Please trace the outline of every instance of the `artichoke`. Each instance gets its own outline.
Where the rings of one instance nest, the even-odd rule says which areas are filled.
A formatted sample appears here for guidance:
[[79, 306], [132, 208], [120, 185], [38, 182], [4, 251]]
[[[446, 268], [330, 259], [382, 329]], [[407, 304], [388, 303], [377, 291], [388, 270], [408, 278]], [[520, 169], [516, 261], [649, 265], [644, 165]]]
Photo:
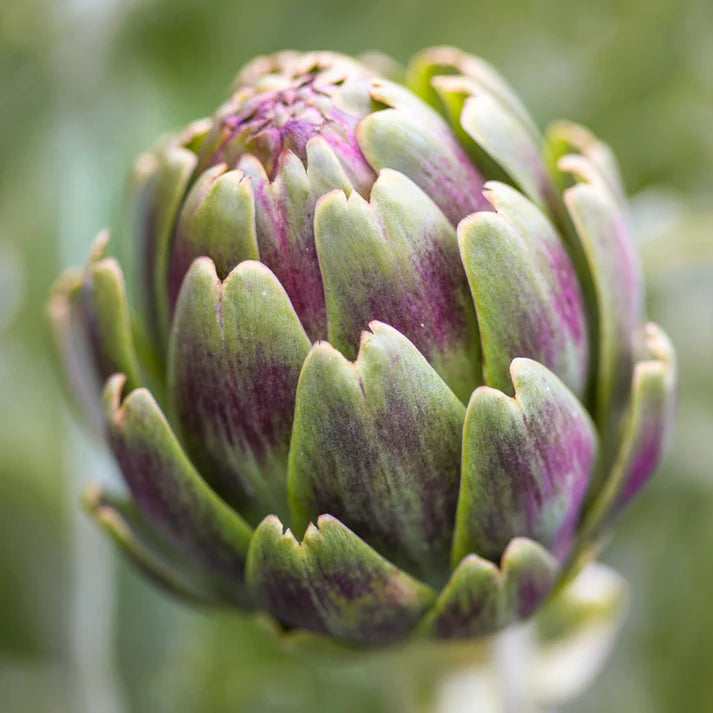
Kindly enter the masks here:
[[126, 495], [91, 487], [86, 499], [90, 512], [141, 568], [160, 585], [192, 600], [266, 611], [286, 628], [306, 629], [348, 642], [383, 646], [409, 637], [464, 638], [489, 634], [533, 613], [545, 597], [593, 552], [612, 522], [653, 473], [671, 425], [676, 381], [674, 352], [662, 329], [644, 322], [642, 277], [627, 221], [625, 198], [612, 151], [583, 128], [560, 121], [543, 137], [505, 81], [484, 61], [454, 49], [438, 48], [421, 52], [404, 70], [379, 55], [358, 60], [334, 53], [285, 52], [256, 59], [241, 70], [231, 97], [213, 116], [166, 138], [137, 161], [133, 195], [130, 279], [126, 284], [118, 260], [106, 255], [108, 234], [100, 235], [85, 270], [61, 277], [49, 306], [56, 340], [72, 392], [103, 430], [127, 486]]

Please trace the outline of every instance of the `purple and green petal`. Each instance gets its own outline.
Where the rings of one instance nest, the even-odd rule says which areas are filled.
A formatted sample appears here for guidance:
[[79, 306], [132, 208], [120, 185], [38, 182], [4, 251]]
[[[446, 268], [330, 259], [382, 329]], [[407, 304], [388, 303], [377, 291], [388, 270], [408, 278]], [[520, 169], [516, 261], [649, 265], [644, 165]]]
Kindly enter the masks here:
[[107, 232], [102, 232], [97, 237], [87, 266], [83, 272], [73, 271], [66, 273], [56, 285], [49, 309], [55, 343], [69, 383], [85, 415], [95, 426], [101, 423], [101, 411], [98, 406], [104, 381], [115, 372], [124, 372], [131, 389], [141, 384], [141, 377], [133, 340], [125, 286], [122, 272], [116, 259], [103, 256], [109, 237]]
[[[330, 132], [324, 132], [319, 138], [327, 144], [334, 156], [339, 162], [350, 185], [362, 195], [367, 196], [376, 178], [376, 173], [363, 154], [356, 137], [356, 128], [358, 121], [358, 116], [344, 122], [347, 128]], [[308, 141], [307, 162], [307, 168], [315, 198], [325, 192], [323, 187], [329, 175], [320, 175], [319, 166], [315, 166], [311, 171], [309, 166], [310, 156]], [[330, 184], [329, 189], [344, 187], [340, 182]], [[338, 110], [333, 109], [332, 114], [339, 114]]]
[[554, 189], [543, 154], [543, 141], [536, 127], [523, 106], [507, 84], [494, 69], [481, 60], [450, 48], [435, 48], [418, 55], [411, 64], [410, 85], [446, 114], [453, 130], [486, 177], [511, 181], [542, 209], [553, 215], [557, 215], [557, 203]]
[[91, 517], [105, 530], [134, 565], [150, 580], [166, 591], [187, 601], [202, 604], [217, 604], [230, 602], [232, 598], [220, 581], [215, 579], [210, 572], [199, 567], [163, 541], [142, 516], [131, 500], [106, 493], [97, 484], [92, 484], [84, 491], [84, 504]]
[[101, 233], [97, 239], [82, 281], [80, 301], [80, 308], [88, 339], [94, 364], [102, 383], [114, 373], [121, 372], [126, 375], [127, 388], [132, 389], [138, 387], [141, 381], [138, 362], [134, 346], [125, 285], [122, 271], [116, 259], [103, 257], [109, 237], [108, 233]]
[[375, 321], [364, 334], [356, 361], [352, 363], [328, 343], [315, 344], [305, 362], [299, 381], [290, 454], [289, 496], [295, 522], [300, 529], [324, 511], [335, 516], [375, 548], [411, 572], [430, 581], [441, 581], [447, 569], [458, 487], [464, 406], [411, 343], [393, 327]]
[[251, 261], [241, 262], [222, 283], [210, 258], [199, 258], [194, 262], [185, 279], [177, 303], [169, 351], [169, 383], [176, 412], [186, 448], [211, 485], [232, 504], [247, 506], [262, 514], [266, 511], [284, 514], [286, 509], [287, 459], [298, 379], [310, 344], [286, 293], [272, 272], [262, 263]]
[[256, 230], [260, 260], [273, 271], [286, 291], [307, 333], [314, 339], [326, 337], [327, 322], [324, 293], [314, 241], [313, 225], [315, 197], [305, 168], [301, 160], [293, 152], [285, 152], [281, 157], [279, 168], [274, 181], [270, 180], [261, 164], [253, 156], [245, 155], [241, 159], [238, 167], [251, 177], [255, 201]]
[[503, 555], [501, 565], [503, 581], [506, 620], [527, 618], [534, 612], [553, 588], [560, 574], [560, 567], [557, 560], [541, 544], [525, 537], [516, 537], [509, 543]]
[[457, 563], [470, 552], [497, 562], [511, 539], [524, 536], [536, 540], [562, 560], [568, 555], [583, 501], [595, 463], [597, 447], [596, 429], [581, 403], [559, 379], [542, 365], [531, 360], [518, 358], [512, 361], [511, 374], [516, 396], [512, 397], [490, 387], [480, 387], [474, 393], [469, 404], [464, 426], [462, 474], [454, 539], [453, 562]]
[[[635, 340], [640, 331], [643, 317], [643, 286], [641, 269], [622, 205], [595, 165], [583, 155], [568, 155], [559, 160], [559, 167], [563, 172], [571, 174], [579, 182], [564, 192], [564, 200], [586, 256], [595, 292], [598, 326], [597, 384], [596, 390], [595, 418], [604, 442], [615, 442], [620, 420], [626, 406], [637, 347]], [[605, 462], [609, 462], [612, 454], [606, 451]]]
[[169, 278], [170, 305], [173, 310], [183, 279], [196, 257], [209, 256], [215, 264], [218, 275], [223, 279], [239, 263], [245, 260], [257, 260], [259, 256], [255, 227], [255, 209], [251, 181], [238, 170], [229, 171], [221, 164], [205, 171], [196, 181], [187, 196], [180, 212], [173, 244]]
[[384, 645], [401, 640], [411, 632], [436, 597], [433, 590], [400, 570], [381, 556], [338, 520], [330, 515], [322, 515], [317, 520], [317, 527], [310, 523], [301, 542], [297, 541], [289, 530], [283, 533], [283, 524], [273, 515], [267, 517], [256, 529], [248, 554], [247, 579], [254, 600], [284, 623], [360, 643]]
[[[140, 271], [140, 284], [144, 286], [148, 326], [156, 335], [156, 346], [165, 344], [169, 322], [169, 268], [172, 240], [178, 212], [197, 162], [196, 154], [174, 137], [154, 153], [141, 156], [137, 164], [138, 185], [134, 200], [134, 208], [138, 247], [138, 263]], [[189, 141], [192, 134], [188, 134], [183, 141]]]
[[595, 502], [588, 517], [586, 530], [600, 530], [612, 520], [639, 492], [654, 472], [660, 461], [671, 433], [675, 414], [677, 377], [675, 353], [667, 336], [657, 325], [647, 324], [645, 339], [650, 358], [635, 365], [630, 398], [626, 414], [622, 422], [623, 430], [618, 453], [610, 474]]
[[586, 157], [597, 170], [614, 194], [623, 205], [626, 201], [625, 192], [616, 158], [610, 147], [600, 140], [585, 127], [572, 122], [560, 120], [552, 124], [547, 130], [547, 143], [550, 150], [550, 154], [555, 162], [564, 156], [570, 154], [580, 154]]
[[56, 281], [48, 307], [48, 315], [51, 327], [55, 351], [58, 356], [63, 375], [62, 383], [67, 387], [70, 402], [78, 407], [80, 417], [93, 426], [96, 432], [100, 432], [103, 420], [101, 408], [101, 383], [94, 364], [85, 322], [83, 318], [80, 301], [83, 275], [80, 270], [68, 270]]
[[486, 195], [498, 213], [478, 213], [461, 222], [458, 231], [462, 258], [475, 304], [483, 348], [484, 383], [502, 390], [509, 390], [511, 386], [509, 371], [511, 360], [516, 357], [528, 357], [540, 362], [556, 374], [579, 396], [583, 393], [587, 384], [589, 343], [583, 296], [572, 264], [556, 231], [542, 212], [517, 191], [503, 184], [494, 182], [488, 184]]
[[435, 603], [418, 627], [419, 633], [425, 636], [447, 639], [464, 639], [487, 635], [497, 631], [503, 624], [504, 607], [503, 584], [500, 571], [495, 564], [474, 554], [470, 554], [463, 558], [440, 593]]
[[465, 275], [462, 267], [454, 228], [433, 202], [410, 180], [396, 171], [384, 169], [375, 183], [368, 203], [354, 191], [348, 199], [342, 191], [330, 192], [319, 201], [315, 217], [316, 244], [326, 293], [330, 343], [349, 358], [355, 358], [361, 333], [373, 319], [388, 323], [413, 342], [433, 367], [462, 401], [466, 402], [474, 388], [481, 383], [478, 329]]
[[122, 400], [125, 376], [117, 373], [107, 381], [104, 396], [108, 442], [140, 512], [168, 541], [201, 566], [211, 569], [224, 585], [234, 600], [244, 605], [251, 604], [244, 584], [245, 561], [252, 531], [242, 518], [214, 493], [191, 464], [154, 399], [145, 388], [135, 389]]
[[[482, 194], [484, 180], [457, 142], [447, 125], [430, 107], [410, 93], [384, 81], [372, 93], [375, 98], [393, 107], [374, 112], [362, 120], [357, 127], [356, 134], [362, 152], [376, 172], [389, 167], [407, 176], [433, 200], [454, 226], [464, 217], [477, 210], [488, 209]], [[418, 110], [414, 112], [410, 105], [417, 102]], [[408, 94], [408, 103], [400, 98]]]
[[440, 77], [434, 80], [434, 85], [441, 95], [445, 104], [452, 107], [463, 102], [458, 121], [463, 130], [477, 146], [509, 176], [517, 187], [541, 209], [550, 213], [554, 213], [555, 193], [543, 155], [542, 139], [509, 108], [501, 103], [493, 94], [465, 79], [457, 77]]
[[325, 137], [315, 136], [307, 142], [307, 176], [311, 189], [311, 193], [314, 199], [336, 189], [349, 193], [353, 190], [357, 190], [362, 196], [368, 196], [375, 179], [374, 173], [369, 168], [366, 176], [355, 175], [354, 166], [346, 166]]
[[491, 94], [518, 119], [533, 136], [537, 137], [539, 133], [527, 110], [509, 85], [493, 66], [478, 57], [466, 53], [454, 47], [443, 46], [426, 49], [413, 57], [409, 65], [407, 83], [409, 88], [439, 110], [443, 107], [438, 92], [434, 86], [434, 81], [437, 77], [458, 75], [468, 79], [473, 91], [478, 88]]
[[462, 639], [492, 634], [516, 620], [528, 617], [552, 589], [559, 575], [558, 561], [541, 545], [527, 538], [519, 537], [510, 541], [503, 554], [499, 569], [494, 563], [475, 554], [466, 555], [455, 568], [449, 580], [438, 595], [438, 599], [420, 624], [418, 630], [420, 634], [437, 638]]

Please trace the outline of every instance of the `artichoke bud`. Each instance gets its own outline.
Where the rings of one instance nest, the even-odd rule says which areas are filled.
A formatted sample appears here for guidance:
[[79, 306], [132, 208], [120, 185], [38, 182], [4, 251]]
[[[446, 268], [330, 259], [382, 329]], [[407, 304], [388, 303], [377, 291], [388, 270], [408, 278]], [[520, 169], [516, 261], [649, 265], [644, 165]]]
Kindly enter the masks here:
[[[50, 306], [55, 335], [70, 385], [94, 419], [103, 400], [104, 431], [128, 488], [124, 499], [93, 489], [86, 506], [134, 561], [159, 584], [189, 599], [266, 610], [283, 624], [355, 642], [385, 645], [414, 635], [457, 639], [488, 634], [531, 614], [652, 474], [670, 428], [676, 383], [674, 350], [659, 329], [643, 322], [642, 279], [627, 223], [620, 179], [610, 150], [581, 127], [559, 122], [545, 141], [508, 84], [487, 63], [449, 47], [421, 52], [404, 71], [381, 56], [362, 62], [338, 54], [285, 52], [252, 61], [239, 75], [232, 95], [214, 116], [164, 140], [137, 162], [133, 207], [139, 300], [126, 288], [119, 263], [103, 256], [103, 237], [83, 274], [73, 273], [59, 283]], [[146, 330], [164, 367], [152, 383], [147, 351], [136, 336]]]

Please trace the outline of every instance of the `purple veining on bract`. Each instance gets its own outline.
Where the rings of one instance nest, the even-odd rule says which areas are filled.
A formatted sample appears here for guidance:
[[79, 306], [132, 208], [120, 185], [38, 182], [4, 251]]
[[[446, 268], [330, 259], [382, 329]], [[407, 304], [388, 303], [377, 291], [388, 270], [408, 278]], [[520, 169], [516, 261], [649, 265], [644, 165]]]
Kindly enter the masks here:
[[[529, 531], [534, 533], [542, 528], [541, 518], [546, 505], [564, 497], [567, 504], [553, 533], [549, 548], [560, 560], [564, 560], [569, 552], [594, 462], [595, 447], [590, 433], [563, 408], [553, 403], [545, 402], [538, 411], [530, 427], [534, 449], [541, 459], [540, 477], [536, 486], [526, 491]], [[557, 436], [555, 441], [552, 434]]]
[[[442, 245], [426, 236], [424, 241], [428, 247], [413, 256], [414, 264], [405, 265], [415, 276], [414, 287], [410, 288], [411, 280], [393, 283], [383, 280], [375, 269], [371, 275], [367, 274], [356, 284], [345, 285], [344, 289], [356, 295], [365, 295], [365, 300], [353, 299], [347, 312], [351, 326], [350, 342], [354, 348], [358, 346], [361, 334], [374, 319], [385, 322], [407, 337], [431, 363], [447, 361], [452, 349], [468, 349], [475, 337], [476, 331], [474, 312], [469, 296], [466, 278], [456, 249], [449, 255]], [[442, 375], [447, 382], [449, 375]]]
[[269, 183], [259, 172], [252, 175], [256, 214], [256, 230], [260, 260], [274, 272], [290, 298], [293, 306], [310, 338], [315, 340], [327, 337], [327, 317], [322, 277], [316, 250], [314, 234], [314, 213], [316, 198], [306, 192], [295, 191], [278, 176], [277, 182]]
[[[544, 368], [533, 363], [512, 368], [517, 397], [506, 402], [501, 392], [493, 392], [482, 386], [482, 401], [478, 401], [478, 390], [471, 405], [474, 415], [486, 408], [484, 420], [473, 420], [471, 428], [466, 430], [464, 447], [472, 449], [470, 462], [477, 479], [472, 487], [478, 488], [471, 497], [469, 517], [462, 521], [464, 530], [472, 532], [473, 544], [481, 555], [491, 558], [498, 557], [512, 537], [527, 536], [547, 547], [563, 562], [568, 554], [594, 464], [596, 449], [596, 438], [583, 412], [576, 411], [574, 397], [544, 372]], [[523, 378], [528, 378], [530, 382], [526, 388]]]
[[[257, 596], [274, 615], [287, 624], [304, 627], [306, 618], [314, 630], [329, 633], [339, 638], [353, 639], [367, 643], [390, 643], [398, 640], [411, 631], [432, 599], [432, 593], [421, 584], [411, 579], [365, 545], [338, 520], [326, 514], [317, 518], [317, 527], [310, 524], [301, 543], [297, 541], [289, 531], [277, 538], [280, 522], [271, 515], [262, 523], [257, 534], [258, 545], [253, 547], [249, 560], [250, 579]], [[262, 551], [281, 550], [280, 556], [263, 556]]]
[[575, 342], [580, 343], [587, 340], [587, 335], [583, 294], [571, 261], [562, 245], [546, 244], [546, 248], [548, 259], [552, 273], [556, 278], [553, 288], [556, 299], [553, 300], [553, 304], [561, 320], [573, 338]]
[[630, 464], [626, 481], [619, 497], [618, 507], [624, 507], [629, 501], [635, 497], [653, 473], [661, 457], [664, 433], [664, 424], [663, 420], [648, 419], [641, 436], [634, 456]]
[[551, 588], [553, 582], [547, 581], [543, 582], [535, 573], [525, 573], [525, 575], [520, 577], [517, 586], [517, 595], [515, 605], [515, 614], [521, 618], [526, 618], [531, 615]]
[[[458, 491], [462, 418], [455, 398], [425, 365], [415, 365], [412, 356], [386, 344], [369, 351], [369, 336], [363, 342], [355, 367], [340, 356], [328, 357], [324, 347], [302, 370], [296, 408], [295, 433], [291, 445], [291, 495], [306, 509], [298, 515], [306, 521], [323, 512], [331, 513], [375, 549], [411, 573], [442, 581], [448, 562]], [[338, 377], [325, 380], [324, 358], [336, 359], [344, 365]], [[430, 403], [417, 384], [432, 391]], [[435, 387], [441, 389], [441, 399], [434, 396]], [[309, 413], [309, 420], [301, 420], [304, 412]]]
[[[177, 477], [177, 472], [187, 466], [187, 461], [179, 463], [164, 441], [155, 443], [147, 438], [133, 436], [125, 432], [126, 407], [122, 405], [115, 413], [108, 431], [108, 439], [126, 482], [137, 504], [147, 520], [172, 542], [204, 564], [211, 567], [237, 584], [243, 582], [245, 560], [244, 553], [238, 551], [227, 540], [219, 522], [213, 519], [212, 513], [202, 511], [191, 493]], [[143, 414], [139, 412], [130, 418], [141, 418], [147, 421], [157, 421], [168, 433], [168, 427], [157, 409], [154, 413]], [[129, 396], [135, 398], [138, 391]]]
[[[246, 300], [257, 309], [267, 297], [267, 289], [275, 290], [274, 278], [258, 287], [259, 272], [249, 277], [255, 263], [246, 262], [237, 267], [223, 283], [215, 282], [206, 309], [196, 312], [194, 308], [206, 287], [188, 278], [186, 289], [199, 285], [196, 292], [182, 293], [178, 307], [175, 338], [172, 343], [172, 371], [174, 399], [186, 446], [206, 477], [221, 495], [235, 505], [246, 504], [283, 510], [287, 457], [299, 371], [309, 345], [304, 333], [298, 334], [296, 323], [283, 325], [280, 342], [274, 332], [255, 334], [253, 321], [264, 319], [264, 311], [246, 315]], [[251, 295], [258, 288], [262, 295]], [[199, 261], [193, 275], [198, 275]]]
[[[547, 450], [546, 462], [553, 473], [570, 473], [570, 480], [566, 512], [554, 536], [550, 549], [560, 561], [564, 561], [569, 554], [590, 480], [589, 475], [593, 469], [595, 453], [592, 441], [588, 433], [581, 426], [567, 430], [555, 421], [554, 424], [549, 424], [549, 428], [560, 429], [566, 441], [564, 448], [551, 445]], [[555, 496], [559, 484], [550, 481], [550, 497]], [[573, 463], [578, 464], [585, 477], [573, 474]]]
[[445, 122], [441, 131], [428, 129], [433, 145], [446, 147], [441, 155], [426, 155], [421, 157], [422, 176], [411, 176], [412, 180], [428, 194], [455, 227], [466, 216], [478, 211], [491, 211], [492, 207], [485, 197], [483, 190], [485, 179], [448, 128]]

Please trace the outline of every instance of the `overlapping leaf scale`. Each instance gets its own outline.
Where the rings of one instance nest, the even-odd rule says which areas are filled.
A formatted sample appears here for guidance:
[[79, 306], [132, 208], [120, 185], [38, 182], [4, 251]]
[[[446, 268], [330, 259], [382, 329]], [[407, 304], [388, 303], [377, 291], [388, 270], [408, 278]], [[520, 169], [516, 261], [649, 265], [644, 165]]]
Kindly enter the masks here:
[[[613, 152], [609, 146], [594, 135], [590, 130], [583, 126], [566, 120], [558, 120], [549, 126], [546, 133], [546, 141], [555, 166], [562, 157], [573, 154], [579, 154], [585, 156], [596, 169], [600, 177], [604, 179], [615, 196], [624, 206], [626, 202], [626, 196], [617, 160]], [[571, 184], [571, 177], [556, 171], [555, 176], [563, 190]]]
[[223, 279], [241, 261], [259, 259], [255, 223], [255, 205], [251, 181], [239, 170], [228, 171], [225, 164], [219, 164], [206, 170], [196, 179], [181, 207], [171, 250], [169, 277], [170, 309], [172, 313], [184, 278], [194, 260], [202, 256], [209, 256], [215, 264], [217, 274]]
[[135, 351], [123, 274], [116, 259], [104, 256], [110, 235], [103, 231], [96, 238], [88, 264], [83, 271], [69, 271], [57, 284], [49, 306], [49, 314], [54, 338], [68, 382], [74, 389], [81, 407], [93, 426], [100, 427], [101, 421], [100, 403], [102, 386], [108, 377], [117, 372], [123, 372], [131, 389], [141, 384], [139, 364]]
[[247, 580], [255, 601], [285, 623], [361, 643], [388, 644], [405, 638], [435, 599], [433, 590], [396, 567], [385, 559], [332, 515], [322, 515], [309, 525], [300, 543], [290, 531], [284, 532], [282, 522], [274, 515], [266, 518], [255, 531], [248, 554]]
[[210, 484], [235, 506], [246, 508], [260, 519], [266, 511], [286, 515], [287, 458], [298, 379], [310, 343], [284, 289], [267, 266], [255, 261], [241, 262], [222, 282], [217, 275], [214, 263], [206, 256], [195, 261], [184, 280], [176, 309], [169, 350], [169, 387], [186, 448]]
[[298, 388], [289, 467], [289, 495], [295, 524], [299, 530], [325, 512], [334, 516], [398, 565], [427, 581], [442, 582], [447, 575], [459, 477], [462, 428], [465, 408], [410, 341], [390, 326], [372, 321], [369, 332], [364, 333], [356, 361], [352, 363], [328, 343], [316, 343], [305, 361]]
[[660, 461], [672, 431], [675, 416], [676, 400], [677, 369], [675, 352], [669, 339], [660, 327], [651, 323], [646, 326], [645, 337], [647, 356], [635, 364], [627, 409], [622, 421], [622, 434], [614, 463], [601, 490], [594, 501], [583, 527], [583, 536], [587, 538], [600, 533], [638, 493], [654, 472]]
[[428, 196], [403, 174], [384, 168], [373, 186], [369, 203], [354, 191], [348, 198], [342, 191], [331, 192], [319, 200], [315, 218], [316, 245], [325, 287], [329, 324], [329, 342], [347, 357], [355, 358], [361, 332], [372, 319], [389, 324], [411, 340], [461, 400], [466, 402], [474, 388], [481, 383], [478, 331], [475, 315], [460, 257], [454, 228]]
[[178, 214], [198, 162], [197, 152], [211, 125], [207, 119], [192, 123], [183, 133], [170, 136], [160, 142], [154, 150], [141, 155], [136, 163], [132, 182], [131, 215], [131, 229], [136, 246], [136, 294], [143, 313], [143, 319], [159, 353], [163, 354], [167, 340], [170, 322], [170, 306], [169, 273], [173, 238]]
[[409, 85], [442, 111], [448, 118], [453, 130], [487, 178], [495, 178], [512, 183], [551, 217], [557, 217], [557, 197], [549, 173], [545, 154], [546, 146], [534, 123], [507, 83], [491, 66], [479, 59], [449, 48], [435, 48], [421, 53], [414, 58], [409, 69]]
[[473, 553], [497, 562], [512, 538], [525, 536], [534, 539], [564, 561], [570, 551], [584, 497], [595, 465], [598, 443], [595, 428], [582, 404], [558, 378], [538, 362], [518, 357], [512, 362], [511, 371], [515, 394], [512, 398], [500, 391], [486, 386], [475, 391], [469, 404], [464, 426], [462, 474], [453, 549], [453, 562], [457, 563], [466, 555]]
[[500, 567], [473, 554], [464, 558], [439, 593], [395, 566], [332, 515], [322, 515], [309, 525], [300, 542], [275, 515], [269, 515], [257, 528], [250, 544], [246, 571], [248, 585], [254, 601], [284, 623], [354, 642], [375, 645], [395, 643], [410, 636], [462, 639], [489, 634], [516, 620], [528, 617], [552, 589], [559, 574], [559, 564], [541, 545], [526, 538], [514, 538], [505, 550]]
[[408, 87], [435, 108], [440, 110], [443, 106], [438, 90], [434, 87], [433, 79], [440, 76], [463, 76], [485, 89], [513, 114], [533, 136], [538, 136], [538, 130], [520, 99], [499, 72], [490, 64], [481, 58], [449, 46], [441, 46], [427, 49], [415, 55], [409, 63], [407, 81]]
[[497, 213], [477, 213], [462, 221], [458, 228], [461, 253], [476, 308], [483, 347], [484, 382], [500, 390], [511, 390], [510, 363], [514, 357], [529, 357], [541, 363], [557, 374], [576, 395], [582, 398], [587, 384], [589, 345], [587, 320], [582, 292], [573, 266], [557, 232], [544, 214], [516, 190], [500, 183], [488, 183], [486, 194]]
[[492, 634], [517, 620], [528, 617], [549, 593], [555, 584], [560, 572], [557, 560], [541, 545], [527, 538], [519, 537], [511, 540], [505, 550], [499, 567], [494, 563], [475, 554], [466, 555], [455, 568], [449, 580], [439, 594], [437, 601], [419, 625], [418, 632], [422, 635], [440, 638], [464, 639]]
[[125, 377], [117, 373], [107, 381], [104, 394], [107, 440], [135, 502], [143, 517], [175, 547], [202, 567], [210, 569], [221, 582], [236, 603], [249, 607], [250, 599], [244, 584], [245, 561], [252, 530], [240, 516], [214, 493], [189, 461], [160, 409], [147, 389], [141, 388], [132, 391], [122, 399]]
[[377, 172], [387, 168], [398, 171], [410, 179], [429, 196], [454, 226], [465, 216], [477, 210], [487, 209], [488, 205], [482, 195], [484, 178], [470, 160], [444, 120], [424, 102], [404, 88], [385, 80], [374, 80], [371, 95], [373, 99], [388, 107], [371, 113], [357, 125], [356, 134], [359, 146], [367, 160]]
[[623, 204], [612, 185], [613, 179], [604, 175], [600, 166], [587, 156], [580, 154], [568, 154], [559, 160], [559, 169], [573, 178], [577, 183], [564, 191], [564, 200], [586, 257], [595, 297], [597, 333], [596, 338], [596, 388], [594, 408], [595, 419], [605, 444], [604, 463], [608, 467], [612, 461], [611, 444], [617, 444], [620, 424], [628, 399], [634, 363], [642, 348], [643, 338], [643, 281], [641, 269]]

